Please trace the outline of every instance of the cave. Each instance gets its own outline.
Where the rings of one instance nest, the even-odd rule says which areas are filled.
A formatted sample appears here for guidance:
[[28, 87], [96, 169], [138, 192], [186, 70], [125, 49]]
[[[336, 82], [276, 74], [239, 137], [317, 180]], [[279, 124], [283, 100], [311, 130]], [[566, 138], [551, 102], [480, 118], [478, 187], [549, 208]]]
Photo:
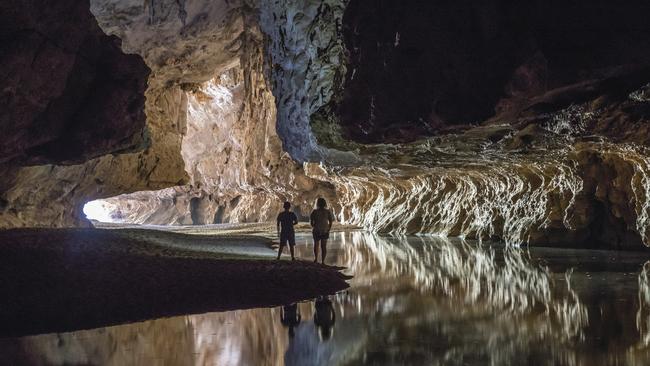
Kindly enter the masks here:
[[326, 364], [645, 364], [650, 362], [650, 68], [650, 4], [646, 1], [516, 1], [274, 0], [151, 0], [136, 2], [113, 0], [7, 0], [0, 5], [0, 113], [0, 275], [0, 364], [224, 364], [297, 365]]

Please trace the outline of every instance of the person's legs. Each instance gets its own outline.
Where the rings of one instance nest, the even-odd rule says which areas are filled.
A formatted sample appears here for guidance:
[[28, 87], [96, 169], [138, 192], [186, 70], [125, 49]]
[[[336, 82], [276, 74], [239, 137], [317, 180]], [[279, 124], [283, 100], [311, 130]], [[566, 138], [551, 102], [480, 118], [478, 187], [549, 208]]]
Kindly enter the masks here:
[[288, 242], [291, 256], [292, 260], [295, 260], [295, 255], [294, 248], [296, 244], [295, 235], [295, 233], [292, 233], [289, 238]]
[[283, 251], [285, 245], [281, 242], [279, 246], [277, 258], [277, 260], [279, 260]]
[[279, 246], [277, 259], [279, 260], [283, 251], [283, 250], [287, 243], [289, 238], [288, 239], [284, 233], [283, 232], [280, 236], [280, 241]]
[[312, 234], [314, 242], [314, 246], [313, 250], [314, 254], [314, 263], [317, 263], [318, 254], [319, 250], [319, 243], [320, 239], [317, 232], [313, 231], [312, 230]]
[[317, 263], [318, 258], [319, 246], [320, 241], [319, 239], [315, 239], [314, 242], [314, 263]]
[[324, 264], [327, 251], [326, 247], [327, 241], [327, 239], [322, 239], [321, 242], [321, 263]]

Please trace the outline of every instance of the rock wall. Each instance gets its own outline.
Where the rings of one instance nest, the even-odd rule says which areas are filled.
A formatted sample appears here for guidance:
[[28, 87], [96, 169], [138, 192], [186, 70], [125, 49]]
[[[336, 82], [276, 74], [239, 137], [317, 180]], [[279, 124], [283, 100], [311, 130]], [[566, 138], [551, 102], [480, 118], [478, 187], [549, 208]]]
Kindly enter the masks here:
[[[110, 196], [127, 191], [161, 188], [184, 181], [183, 163], [177, 151], [181, 138], [178, 131], [164, 129], [167, 125], [178, 124], [180, 94], [170, 90], [144, 89], [149, 70], [138, 56], [121, 53], [119, 39], [103, 34], [84, 1], [60, 2], [53, 4], [35, 1], [16, 4], [2, 3], [3, 25], [1, 34], [11, 40], [6, 51], [2, 53], [4, 92], [1, 124], [9, 129], [2, 142], [3, 151], [0, 184], [0, 227], [84, 225], [80, 208], [92, 197]], [[145, 113], [150, 121], [159, 110], [159, 124], [145, 123]], [[59, 164], [25, 166], [45, 162]]]
[[0, 148], [0, 164], [12, 164], [77, 163], [109, 153], [142, 150], [148, 143], [145, 132], [144, 95], [149, 69], [139, 56], [124, 54], [120, 48], [120, 39], [103, 34], [84, 1], [59, 1], [53, 2], [37, 1], [4, 1], [0, 6], [1, 25], [0, 79], [3, 83], [0, 98], [0, 125], [4, 127]]
[[285, 150], [297, 161], [329, 161], [339, 163], [344, 163], [356, 160], [353, 155], [327, 149], [319, 145], [314, 135], [310, 124], [313, 114], [330, 101], [341, 86], [346, 70], [345, 51], [342, 39], [342, 19], [346, 4], [346, 0], [311, 0], [307, 1], [293, 0], [269, 1], [261, 1], [260, 14], [260, 23], [262, 31], [269, 36], [268, 52], [272, 68], [273, 94], [276, 98], [278, 117], [277, 129]]
[[[353, 168], [340, 168], [309, 166], [308, 175], [316, 179], [333, 181], [341, 209], [339, 218], [348, 223], [363, 226], [373, 231], [395, 234], [429, 234], [498, 239], [514, 245], [532, 244], [616, 248], [638, 248], [649, 244], [647, 219], [650, 215], [650, 169], [645, 130], [649, 117], [647, 113], [638, 113], [648, 107], [644, 86], [637, 90], [632, 86], [645, 83], [638, 72], [635, 77], [617, 75], [599, 82], [554, 92], [528, 106], [517, 117], [507, 114], [500, 119], [458, 134], [423, 140], [417, 143], [368, 147], [360, 154], [365, 163]], [[592, 100], [550, 112], [548, 108], [557, 108], [568, 92], [572, 101], [581, 100], [575, 96], [587, 91]], [[544, 106], [545, 112], [534, 111]], [[608, 85], [603, 89], [596, 85]]]
[[601, 76], [604, 71], [629, 64], [648, 64], [650, 60], [650, 28], [642, 14], [650, 10], [647, 1], [635, 0], [619, 4], [603, 1], [575, 1], [571, 2], [536, 0], [517, 2], [503, 0], [471, 1], [433, 1], [405, 3], [387, 0], [351, 0], [345, 11], [342, 23], [345, 45], [349, 53], [345, 87], [334, 110], [340, 120], [344, 135], [356, 141], [380, 143], [413, 141], [425, 135], [478, 123], [522, 100], [527, 100], [551, 90]]
[[[343, 7], [334, 3], [321, 6], [320, 2], [281, 4], [270, 2], [235, 1], [201, 2], [152, 1], [148, 2], [91, 0], [90, 8], [105, 33], [121, 38], [123, 51], [140, 55], [152, 70], [146, 93], [147, 136], [151, 144], [141, 153], [103, 156], [82, 164], [67, 166], [6, 167], [8, 178], [0, 182], [3, 189], [0, 221], [3, 227], [26, 226], [66, 226], [83, 224], [81, 209], [84, 203], [91, 200], [136, 191], [149, 191], [171, 186], [177, 188], [149, 194], [154, 207], [178, 207], [177, 202], [188, 202], [187, 209], [177, 214], [143, 215], [165, 222], [187, 222], [189, 216], [202, 223], [208, 217], [239, 221], [270, 219], [284, 199], [291, 199], [308, 210], [317, 195], [331, 196], [332, 186], [315, 182], [305, 176], [300, 166], [284, 153], [281, 142], [298, 142], [293, 146], [318, 149], [314, 142], [304, 144], [298, 139], [310, 136], [308, 114], [303, 116], [301, 129], [295, 129], [291, 119], [282, 117], [276, 126], [276, 111], [279, 106], [282, 116], [302, 110], [305, 104], [276, 103], [268, 77], [274, 73], [278, 80], [289, 77], [270, 61], [273, 47], [264, 45], [280, 44], [285, 50], [285, 44], [259, 30], [265, 26], [267, 32], [275, 32], [272, 24], [286, 24], [284, 20], [289, 15], [297, 26], [288, 30], [293, 48], [289, 57], [300, 57], [296, 79], [304, 78], [300, 88], [315, 110], [333, 91], [333, 71], [324, 72], [321, 68], [337, 69], [343, 62], [332, 59], [343, 51], [332, 23], [341, 17]], [[231, 111], [216, 101], [223, 80], [235, 95]], [[305, 30], [324, 38], [315, 46], [298, 36]], [[181, 195], [172, 206], [157, 206], [172, 193]], [[268, 197], [266, 206], [274, 208], [260, 210], [259, 196]], [[292, 148], [288, 148], [291, 157], [299, 159], [306, 156]], [[274, 91], [282, 90], [293, 103], [298, 100], [285, 89], [275, 87]], [[320, 55], [324, 46], [330, 47], [330, 54]], [[308, 66], [312, 59], [321, 61], [320, 65]], [[142, 202], [146, 194], [140, 193], [135, 201]], [[301, 54], [306, 48], [309, 52], [307, 59]], [[313, 22], [319, 22], [321, 28], [313, 28]], [[265, 23], [270, 15], [275, 23]], [[235, 208], [230, 202], [243, 202]], [[136, 221], [148, 222], [141, 215]]]
[[[137, 52], [152, 70], [145, 95], [146, 130], [143, 135], [151, 142], [140, 152], [106, 155], [75, 165], [44, 165], [25, 167], [15, 164], [7, 164], [2, 167], [3, 177], [0, 181], [0, 227], [33, 226], [77, 226], [85, 223], [82, 212], [83, 204], [95, 198], [109, 197], [128, 192], [160, 189], [186, 183], [188, 179], [181, 154], [182, 137], [186, 129], [187, 96], [184, 89], [191, 89], [195, 83], [207, 80], [236, 61], [240, 45], [246, 4], [242, 2], [213, 2], [195, 3], [179, 9], [178, 2], [92, 1], [91, 9], [103, 30], [122, 39], [123, 49], [127, 52]], [[108, 106], [102, 112], [121, 123], [130, 122]], [[67, 14], [53, 13], [52, 18], [66, 24]], [[142, 101], [142, 89], [129, 91]], [[67, 134], [79, 130], [72, 125], [62, 130]], [[88, 3], [78, 2], [78, 6], [87, 11]], [[16, 13], [21, 13], [27, 9], [17, 8]], [[34, 2], [34, 7], [47, 8]], [[83, 51], [88, 45], [84, 43], [80, 46]], [[123, 152], [120, 145], [114, 152]], [[111, 97], [108, 102], [118, 102]]]
[[190, 185], [154, 192], [140, 192], [104, 200], [116, 221], [153, 224], [207, 224], [227, 222], [249, 222], [274, 220], [285, 200], [293, 201], [296, 211], [307, 215], [319, 195], [333, 197], [332, 187], [306, 177], [301, 167], [284, 152], [276, 127], [276, 104], [267, 78], [268, 68], [264, 46], [264, 37], [254, 22], [247, 25], [246, 35], [242, 39], [241, 56], [231, 67], [220, 75], [187, 91], [187, 131], [184, 137], [181, 150], [190, 179]]

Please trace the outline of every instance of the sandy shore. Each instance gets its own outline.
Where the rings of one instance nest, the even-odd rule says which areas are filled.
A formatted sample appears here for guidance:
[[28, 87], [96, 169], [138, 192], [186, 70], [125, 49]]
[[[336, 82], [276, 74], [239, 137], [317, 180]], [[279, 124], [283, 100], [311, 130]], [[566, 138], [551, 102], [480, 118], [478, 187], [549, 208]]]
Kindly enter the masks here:
[[[198, 235], [208, 235], [219, 236], [220, 238], [229, 237], [236, 237], [240, 236], [249, 237], [273, 238], [277, 235], [275, 223], [271, 222], [228, 224], [215, 224], [195, 226], [196, 225], [182, 226], [154, 225], [135, 225], [121, 224], [101, 223], [93, 220], [92, 224], [97, 228], [110, 229], [144, 229]], [[363, 230], [356, 226], [334, 223], [332, 227], [331, 232]], [[295, 226], [296, 233], [311, 233], [311, 228], [309, 223], [301, 222]]]
[[159, 230], [130, 228], [115, 230], [91, 229], [24, 229], [0, 231], [0, 337], [75, 330], [176, 315], [279, 305], [333, 293], [346, 288], [345, 276], [336, 268], [301, 261], [275, 260], [268, 235], [270, 224], [260, 224], [247, 229], [233, 226], [229, 229], [186, 227]]

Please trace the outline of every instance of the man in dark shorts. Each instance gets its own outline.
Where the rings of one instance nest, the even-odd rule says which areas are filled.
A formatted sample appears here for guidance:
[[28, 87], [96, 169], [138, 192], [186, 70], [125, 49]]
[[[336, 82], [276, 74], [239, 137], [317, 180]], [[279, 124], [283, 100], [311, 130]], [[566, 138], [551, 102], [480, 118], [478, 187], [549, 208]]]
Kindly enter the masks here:
[[292, 260], [295, 260], [294, 250], [295, 242], [295, 234], [294, 227], [298, 222], [297, 217], [294, 213], [290, 211], [291, 205], [289, 202], [285, 202], [283, 206], [285, 210], [279, 214], [277, 218], [277, 228], [280, 241], [279, 249], [277, 258], [279, 261], [284, 248], [288, 243], [290, 250]]

